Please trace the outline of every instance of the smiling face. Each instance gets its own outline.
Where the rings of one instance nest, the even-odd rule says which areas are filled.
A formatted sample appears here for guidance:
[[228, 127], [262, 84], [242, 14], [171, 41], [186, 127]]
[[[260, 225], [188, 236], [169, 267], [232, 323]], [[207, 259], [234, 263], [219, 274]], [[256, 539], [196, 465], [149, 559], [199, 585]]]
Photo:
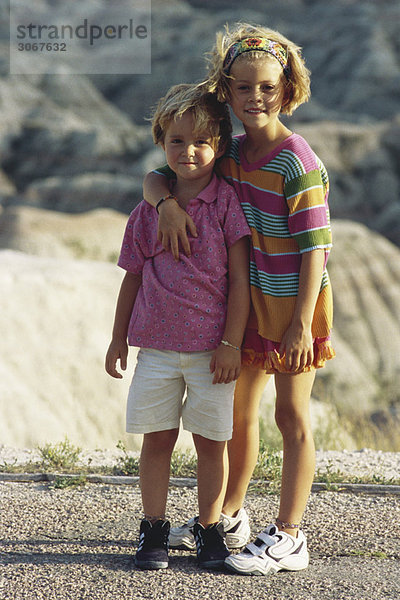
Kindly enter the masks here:
[[254, 128], [258, 129], [276, 125], [284, 100], [285, 95], [284, 76], [282, 67], [274, 57], [267, 56], [254, 60], [249, 60], [245, 56], [238, 58], [231, 67], [230, 75], [234, 78], [230, 84], [230, 104], [233, 111], [243, 124], [246, 130]]
[[192, 181], [205, 186], [208, 184], [211, 178], [216, 159], [223, 153], [214, 150], [212, 136], [208, 131], [200, 132], [194, 132], [194, 119], [192, 114], [188, 111], [183, 116], [171, 121], [166, 130], [163, 145], [168, 165], [176, 174], [178, 180]]

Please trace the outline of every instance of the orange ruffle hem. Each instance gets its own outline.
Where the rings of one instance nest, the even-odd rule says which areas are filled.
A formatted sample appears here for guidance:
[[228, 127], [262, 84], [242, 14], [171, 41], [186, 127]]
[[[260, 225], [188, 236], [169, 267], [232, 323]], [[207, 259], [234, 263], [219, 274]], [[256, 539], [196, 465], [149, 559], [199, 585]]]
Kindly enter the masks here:
[[[284, 373], [293, 373], [285, 367], [285, 355], [280, 356], [278, 351], [280, 343], [264, 339], [254, 330], [247, 330], [242, 348], [242, 364], [264, 370], [267, 374]], [[308, 372], [314, 369], [324, 368], [326, 361], [335, 357], [335, 352], [331, 345], [330, 338], [315, 338], [314, 343], [314, 359], [312, 365], [304, 368], [302, 371], [296, 371], [296, 373], [303, 372]]]

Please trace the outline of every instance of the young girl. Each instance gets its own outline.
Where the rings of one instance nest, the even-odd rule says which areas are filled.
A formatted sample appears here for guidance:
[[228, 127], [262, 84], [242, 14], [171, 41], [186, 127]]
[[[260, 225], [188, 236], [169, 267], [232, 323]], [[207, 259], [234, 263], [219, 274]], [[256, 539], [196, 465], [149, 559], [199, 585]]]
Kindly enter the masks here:
[[[233, 518], [240, 511], [258, 455], [258, 412], [260, 398], [270, 376], [274, 374], [276, 391], [276, 422], [283, 439], [283, 464], [279, 512], [274, 523], [269, 525], [241, 553], [229, 556], [224, 562], [228, 568], [239, 573], [264, 575], [281, 570], [299, 570], [308, 567], [309, 557], [305, 535], [299, 528], [310, 492], [315, 468], [315, 452], [309, 416], [309, 402], [316, 370], [335, 354], [329, 342], [332, 320], [332, 293], [326, 267], [331, 241], [328, 206], [328, 177], [323, 165], [304, 139], [289, 130], [280, 120], [280, 113], [291, 114], [310, 94], [309, 74], [296, 45], [278, 33], [260, 26], [237, 24], [233, 30], [218, 34], [212, 54], [208, 85], [221, 101], [226, 101], [243, 124], [246, 134], [236, 137], [220, 165], [221, 172], [236, 189], [252, 232], [250, 275], [252, 308], [242, 347], [242, 370], [236, 386], [233, 436], [229, 444], [229, 480], [222, 512]], [[181, 213], [173, 199], [163, 203], [159, 224], [159, 240], [176, 255], [180, 240], [185, 251], [190, 253], [190, 246], [185, 235], [187, 228], [193, 236], [196, 232], [191, 220]], [[154, 203], [166, 193], [165, 179], [153, 172], [145, 179], [145, 199]]]
[[[199, 517], [194, 527], [199, 565], [211, 568], [221, 566], [229, 553], [221, 533], [220, 516], [226, 488], [225, 447], [232, 434], [234, 383], [241, 369], [240, 348], [249, 312], [248, 239], [250, 231], [233, 187], [214, 174], [215, 162], [229, 144], [231, 131], [229, 110], [211, 94], [203, 94], [198, 86], [183, 84], [172, 88], [160, 101], [153, 119], [153, 138], [164, 147], [168, 164], [177, 176], [172, 188], [178, 206], [192, 216], [199, 231], [191, 259], [183, 255], [176, 262], [157, 240], [157, 209], [142, 201], [132, 213], [127, 224], [118, 265], [127, 271], [119, 294], [111, 343], [106, 358], [106, 370], [112, 377], [122, 377], [116, 369], [117, 360], [125, 370], [129, 344], [140, 347], [137, 364], [129, 393], [127, 411], [127, 432], [144, 434], [140, 462], [140, 483], [145, 516], [141, 523], [139, 546], [134, 563], [142, 569], [167, 568], [169, 524], [165, 517], [171, 454], [177, 439], [181, 415], [184, 429], [192, 432], [198, 458], [198, 491]], [[185, 390], [188, 398], [181, 405]]]

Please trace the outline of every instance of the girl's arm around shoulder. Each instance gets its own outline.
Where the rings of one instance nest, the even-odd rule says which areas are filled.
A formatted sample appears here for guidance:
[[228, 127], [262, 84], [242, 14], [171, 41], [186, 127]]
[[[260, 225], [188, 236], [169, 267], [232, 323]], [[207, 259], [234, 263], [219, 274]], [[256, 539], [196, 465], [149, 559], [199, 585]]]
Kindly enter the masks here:
[[106, 372], [114, 378], [122, 379], [122, 374], [116, 370], [117, 361], [119, 360], [121, 370], [126, 370], [127, 364], [128, 349], [127, 338], [129, 324], [134, 304], [140, 287], [142, 282], [142, 277], [140, 273], [138, 274], [127, 272], [122, 282], [118, 298], [111, 341], [106, 355], [105, 364]]
[[[189, 257], [191, 256], [191, 251], [187, 233], [188, 230], [192, 236], [197, 237], [197, 229], [191, 217], [178, 204], [175, 199], [167, 199], [159, 206], [158, 235], [158, 239], [162, 244], [166, 251], [171, 251], [176, 261], [179, 260], [179, 245], [180, 243], [185, 254]], [[167, 179], [164, 175], [150, 171], [145, 177], [143, 185], [143, 189], [144, 199], [155, 208], [161, 199], [170, 193]]]
[[250, 304], [249, 265], [249, 239], [246, 235], [237, 241], [228, 249], [229, 271], [229, 285], [226, 322], [222, 339], [230, 345], [220, 344], [214, 352], [210, 365], [210, 370], [214, 374], [213, 383], [229, 383], [237, 379], [240, 373], [241, 361], [241, 353], [240, 349], [249, 314]]

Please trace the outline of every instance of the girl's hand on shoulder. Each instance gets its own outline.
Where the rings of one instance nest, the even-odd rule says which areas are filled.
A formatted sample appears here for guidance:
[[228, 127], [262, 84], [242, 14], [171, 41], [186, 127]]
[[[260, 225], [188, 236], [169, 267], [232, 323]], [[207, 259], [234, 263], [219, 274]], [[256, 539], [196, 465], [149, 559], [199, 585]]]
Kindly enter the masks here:
[[120, 360], [120, 366], [121, 370], [125, 371], [127, 367], [128, 347], [126, 340], [114, 339], [111, 342], [106, 355], [105, 364], [105, 369], [108, 374], [113, 377], [119, 379], [123, 377], [121, 373], [116, 369], [117, 361]]
[[236, 380], [239, 376], [241, 367], [241, 351], [220, 344], [213, 354], [210, 364], [210, 372], [214, 373], [213, 384], [224, 383], [229, 383]]
[[311, 330], [311, 328], [304, 328], [295, 324], [291, 324], [283, 336], [281, 342], [279, 349], [279, 356], [285, 356], [285, 366], [288, 371], [293, 372], [301, 371], [305, 368], [311, 366], [313, 362], [313, 340]]
[[161, 243], [166, 251], [171, 251], [175, 260], [179, 261], [179, 242], [186, 256], [191, 257], [191, 252], [190, 243], [188, 239], [188, 231], [193, 237], [197, 237], [197, 229], [192, 219], [185, 210], [180, 207], [176, 200], [172, 199], [167, 199], [159, 206], [158, 233], [158, 239]]

